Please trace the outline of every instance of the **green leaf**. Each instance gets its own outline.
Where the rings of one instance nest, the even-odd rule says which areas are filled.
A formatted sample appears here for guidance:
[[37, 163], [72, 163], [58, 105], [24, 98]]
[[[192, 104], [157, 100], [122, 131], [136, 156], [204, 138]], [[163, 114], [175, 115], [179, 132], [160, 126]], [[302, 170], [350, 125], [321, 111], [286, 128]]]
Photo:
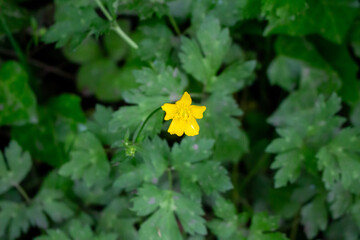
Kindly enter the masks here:
[[251, 84], [254, 79], [254, 72], [256, 65], [256, 60], [252, 60], [242, 63], [236, 62], [228, 67], [222, 72], [221, 72], [219, 76], [212, 78], [210, 82], [208, 83], [207, 90], [211, 92], [222, 92], [227, 94], [236, 92], [242, 89], [246, 86]]
[[250, 240], [286, 240], [288, 239], [284, 234], [275, 232], [268, 232], [270, 231], [274, 231], [278, 228], [279, 222], [279, 218], [277, 217], [271, 216], [267, 216], [267, 214], [263, 213], [258, 213], [252, 218], [250, 230], [250, 234], [248, 238]]
[[134, 216], [133, 212], [130, 211], [130, 205], [128, 201], [124, 198], [114, 198], [111, 202], [102, 212], [100, 218], [97, 229], [107, 232], [113, 232], [117, 233], [120, 239], [133, 240], [139, 239], [138, 234], [134, 225], [138, 218]]
[[128, 77], [124, 78], [124, 74], [126, 70], [121, 70], [117, 67], [116, 62], [109, 59], [103, 59], [101, 58], [83, 65], [82, 65], [78, 72], [77, 77], [77, 85], [78, 89], [82, 91], [86, 95], [94, 94], [96, 98], [102, 101], [109, 102], [114, 102], [118, 101], [122, 99], [122, 92], [136, 87], [136, 83], [132, 77]]
[[180, 177], [182, 191], [191, 198], [195, 199], [199, 197], [198, 190], [195, 184], [198, 184], [204, 191], [208, 195], [219, 192], [225, 192], [233, 187], [225, 169], [221, 166], [219, 162], [206, 160], [212, 155], [212, 149], [214, 144], [214, 140], [208, 139], [184, 138], [180, 145], [177, 144], [173, 147], [171, 155], [172, 159], [172, 164], [174, 168], [178, 173]]
[[48, 235], [43, 235], [39, 237], [36, 237], [35, 240], [70, 240], [67, 235], [63, 232], [59, 230], [51, 230], [51, 229], [46, 232], [47, 234]]
[[[124, 95], [125, 100], [130, 103], [138, 104], [134, 106], [125, 106], [114, 112], [113, 117], [109, 125], [110, 131], [116, 131], [120, 130], [124, 131], [128, 130], [133, 133], [147, 117], [156, 109], [163, 105], [164, 103], [169, 102], [168, 97], [159, 96], [149, 97], [144, 95], [138, 91], [135, 90], [130, 92], [126, 92]], [[157, 111], [149, 120], [145, 126], [140, 137], [144, 138], [147, 136], [152, 137], [159, 133], [161, 129], [164, 112], [162, 111]]]
[[[73, 211], [66, 203], [63, 192], [53, 189], [42, 189], [36, 196], [34, 199], [35, 204], [37, 204], [41, 207], [42, 211], [46, 213], [54, 222], [60, 222], [72, 216], [73, 216], [74, 212]], [[35, 216], [29, 216], [31, 220]]]
[[109, 23], [104, 20], [97, 15], [94, 8], [90, 6], [80, 6], [75, 3], [68, 1], [57, 1], [56, 4], [55, 20], [55, 24], [48, 30], [43, 38], [45, 43], [56, 43], [56, 47], [61, 47], [68, 44], [70, 49], [74, 49], [81, 44], [84, 39], [88, 36], [92, 34], [99, 35], [105, 31], [109, 27]]
[[332, 219], [336, 219], [344, 215], [349, 208], [352, 203], [352, 198], [351, 194], [344, 189], [339, 183], [332, 188], [328, 195], [328, 200], [331, 204], [330, 208], [332, 215]]
[[[117, 61], [121, 60], [125, 58], [129, 51], [129, 47], [127, 43], [116, 33], [113, 31], [109, 31], [111, 32], [106, 33], [104, 37], [104, 44], [106, 49], [109, 56], [112, 60]], [[125, 19], [123, 20], [118, 21], [118, 23], [121, 29], [128, 35], [129, 35], [130, 31], [130, 21], [129, 21]]]
[[160, 18], [165, 15], [168, 14], [168, 6], [167, 4], [174, 0], [153, 1], [146, 1], [146, 2], [139, 0], [134, 0], [128, 1], [130, 0], [126, 0], [121, 2], [122, 6], [120, 5], [122, 9], [127, 9], [135, 11], [139, 15], [141, 20], [143, 20], [151, 17], [155, 15], [159, 18]]
[[138, 148], [138, 155], [136, 155], [137, 163], [133, 164], [126, 161], [119, 164], [119, 171], [120, 175], [114, 183], [114, 187], [121, 189], [125, 188], [128, 190], [132, 190], [139, 185], [143, 181], [150, 183], [157, 183], [159, 179], [164, 173], [168, 166], [168, 159], [170, 152], [169, 147], [166, 141], [162, 140], [157, 136], [151, 140], [148, 139], [143, 141], [141, 145]]
[[215, 215], [220, 219], [214, 219], [207, 223], [212, 233], [214, 233], [218, 238], [222, 240], [243, 239], [244, 235], [241, 228], [245, 225], [248, 220], [248, 216], [245, 212], [241, 214], [237, 215], [236, 209], [233, 203], [227, 200], [220, 196], [216, 196], [215, 206], [213, 207]]
[[326, 101], [321, 95], [318, 99], [313, 107], [301, 110], [291, 115], [286, 116], [286, 120], [287, 122], [283, 128], [278, 129], [278, 132], [281, 138], [275, 139], [268, 147], [266, 151], [279, 154], [276, 157], [274, 162], [271, 167], [274, 169], [279, 169], [275, 176], [275, 186], [278, 187], [286, 186], [287, 182], [294, 183], [297, 179], [303, 166], [308, 171], [313, 173], [318, 171], [315, 160], [315, 155], [316, 151], [329, 141], [341, 125], [343, 121], [342, 117], [334, 116], [339, 110], [341, 100], [335, 95], [333, 95]]
[[119, 172], [120, 176], [118, 177], [114, 183], [114, 187], [120, 189], [125, 189], [128, 191], [134, 190], [137, 187], [142, 183], [144, 179], [147, 180], [155, 182], [158, 180], [151, 171], [152, 170], [148, 170], [146, 165], [144, 164], [133, 165], [133, 164], [126, 162], [124, 163], [120, 163], [119, 166]]
[[[30, 16], [28, 12], [25, 8], [22, 8], [19, 6], [13, 1], [8, 1], [0, 3], [0, 7], [3, 11], [2, 16], [6, 22], [7, 25], [11, 32], [16, 32], [20, 30], [21, 30], [29, 25]], [[6, 33], [2, 27], [0, 29], [0, 35], [5, 35]]]
[[109, 129], [109, 123], [111, 119], [113, 112], [113, 111], [110, 107], [106, 107], [99, 104], [98, 103], [95, 107], [95, 111], [92, 117], [92, 119], [88, 121], [86, 125], [89, 130], [96, 135], [96, 136], [103, 144], [107, 144], [109, 145], [114, 142], [119, 138], [118, 134], [115, 132], [110, 132]]
[[294, 89], [299, 81], [300, 75], [301, 65], [296, 61], [292, 59], [285, 56], [279, 55], [281, 56], [278, 56], [272, 61], [267, 70], [267, 75], [272, 85], [277, 85], [288, 91], [290, 91]]
[[135, 211], [138, 216], [145, 216], [149, 214], [154, 212], [162, 203], [163, 202], [167, 200], [166, 197], [163, 192], [154, 185], [148, 184], [147, 184], [138, 190], [138, 196], [132, 199], [133, 205], [134, 203], [132, 210]]
[[103, 181], [99, 180], [94, 184], [95, 185], [89, 186], [83, 181], [76, 181], [73, 188], [74, 193], [87, 205], [105, 205], [109, 203], [112, 199], [118, 195], [119, 191], [112, 187], [112, 179], [108, 178], [109, 179], [101, 180]]
[[27, 123], [33, 123], [37, 122], [36, 109], [36, 100], [34, 94], [28, 84], [28, 78], [27, 74], [23, 69], [19, 63], [12, 61], [7, 62], [3, 63], [0, 69], [0, 125], [21, 125]]
[[94, 38], [89, 37], [84, 40], [78, 47], [74, 49], [67, 45], [64, 47], [63, 51], [66, 58], [72, 62], [78, 63], [81, 64], [93, 61], [101, 57], [101, 50], [98, 43], [97, 42]]
[[[67, 160], [67, 157], [65, 152], [64, 139], [60, 139], [61, 136], [57, 135], [56, 132], [59, 131], [58, 133], [62, 134], [64, 138], [70, 137], [75, 133], [71, 133], [69, 126], [65, 124], [62, 128], [56, 128], [53, 118], [50, 113], [49, 114], [45, 108], [38, 108], [39, 116], [39, 124], [36, 125], [32, 124], [12, 128], [12, 134], [13, 138], [21, 144], [24, 148], [30, 152], [33, 157], [52, 166], [59, 166]], [[66, 134], [70, 130], [70, 136]]]
[[351, 128], [347, 128], [340, 131], [336, 137], [327, 145], [321, 148], [317, 154], [318, 162], [318, 166], [319, 170], [323, 171], [323, 180], [325, 185], [328, 189], [333, 187], [336, 183], [340, 182], [344, 188], [352, 192], [358, 192], [360, 189], [356, 187], [356, 183], [360, 177], [358, 173], [360, 170], [360, 160], [359, 155], [360, 139], [358, 135], [359, 131]]
[[57, 167], [67, 161], [68, 157], [67, 153], [72, 145], [81, 124], [85, 122], [85, 117], [81, 107], [81, 100], [78, 96], [70, 94], [63, 94], [51, 99], [47, 105], [38, 108], [39, 118], [39, 122], [37, 125], [31, 124], [12, 128], [12, 135], [24, 148], [30, 152], [33, 157], [51, 165]]
[[165, 140], [161, 140], [160, 138], [156, 136], [152, 141], [148, 140], [145, 140], [142, 144], [139, 150], [139, 153], [142, 157], [143, 161], [147, 167], [147, 169], [151, 169], [151, 170], [158, 178], [164, 173], [168, 166], [168, 159], [170, 152], [169, 146]]
[[[0, 151], [0, 194], [5, 192], [14, 186], [19, 184], [26, 176], [30, 170], [32, 165], [30, 154], [27, 152], [23, 152], [21, 148], [16, 141], [12, 141], [6, 149], [4, 155]], [[5, 154], [5, 159], [3, 158]]]
[[280, 137], [275, 139], [270, 143], [266, 149], [266, 152], [274, 153], [291, 151], [302, 147], [303, 143], [303, 134], [300, 134], [292, 129], [288, 128], [279, 128], [278, 127], [277, 132]]
[[235, 118], [242, 115], [242, 111], [238, 107], [234, 99], [229, 95], [225, 95], [221, 93], [213, 93], [204, 104], [207, 108], [204, 114], [204, 118], [199, 121], [200, 131], [199, 137], [217, 139], [214, 150], [214, 159], [220, 161], [231, 161], [235, 162], [239, 161], [241, 156], [249, 150], [249, 143], [246, 134], [239, 128], [240, 122]]
[[68, 232], [70, 233], [68, 234], [59, 229], [51, 229], [46, 231], [48, 235], [43, 235], [39, 237], [35, 238], [35, 240], [115, 240], [117, 239], [117, 235], [112, 233], [102, 233], [94, 234], [94, 233], [89, 225], [85, 225], [79, 221], [78, 220], [74, 220], [70, 222]]
[[156, 65], [155, 69], [147, 68], [143, 68], [140, 70], [135, 70], [134, 75], [136, 79], [136, 82], [140, 84], [139, 89], [145, 94], [149, 96], [158, 95], [168, 96], [171, 98], [168, 100], [173, 101], [178, 100], [182, 95], [185, 88], [188, 82], [182, 77], [177, 68], [173, 68], [160, 63], [161, 64]]
[[314, 200], [303, 207], [301, 211], [301, 221], [304, 226], [306, 235], [309, 239], [315, 238], [319, 231], [323, 231], [326, 229], [328, 221], [328, 215], [325, 203], [325, 199], [324, 195], [318, 195]]
[[85, 122], [85, 118], [86, 119], [81, 107], [81, 99], [79, 96], [71, 94], [62, 94], [54, 98], [49, 102], [48, 107], [52, 109], [53, 113], [53, 114], [57, 116], [59, 120], [67, 121], [70, 124], [78, 125], [76, 124]]
[[101, 144], [97, 138], [93, 134], [89, 132], [84, 132], [79, 134], [74, 143], [73, 149], [70, 154], [71, 158], [69, 162], [64, 164], [59, 171], [60, 175], [71, 177], [74, 181], [75, 180], [82, 178], [88, 186], [94, 185], [98, 181], [100, 181], [107, 178], [109, 174], [110, 170], [110, 166], [105, 152]]
[[233, 186], [231, 182], [226, 169], [221, 166], [220, 162], [210, 161], [194, 165], [194, 170], [192, 171], [193, 177], [197, 171], [198, 182], [201, 187], [204, 191], [208, 195], [219, 192], [225, 192], [233, 188]]
[[137, 32], [134, 33], [134, 40], [139, 44], [139, 48], [140, 49], [136, 50], [136, 54], [141, 60], [146, 61], [161, 60], [159, 61], [167, 62], [169, 58], [170, 53], [173, 46], [173, 35], [171, 31], [164, 22], [158, 21], [151, 21], [141, 25], [138, 27]]
[[10, 239], [17, 239], [23, 233], [27, 232], [30, 226], [26, 216], [26, 208], [24, 204], [19, 204], [11, 202], [6, 201], [2, 201], [0, 204], [0, 237], [6, 236]]
[[180, 232], [174, 215], [172, 212], [165, 209], [161, 209], [156, 212], [148, 219], [141, 226], [139, 232], [139, 240], [151, 240], [162, 239], [181, 240], [183, 239]]
[[304, 157], [303, 155], [300, 151], [296, 150], [295, 150], [283, 153], [277, 155], [274, 162], [272, 163], [271, 168], [274, 169], [278, 169], [278, 170], [275, 175], [275, 187], [278, 188], [282, 187], [287, 185], [288, 181], [290, 183], [294, 183], [300, 175], [302, 163], [304, 162]]
[[330, 223], [327, 229], [325, 236], [326, 239], [333, 240], [343, 239], [344, 240], [356, 240], [359, 236], [358, 230], [356, 225], [351, 217], [344, 217], [346, 218], [342, 218], [338, 221], [337, 221]]
[[70, 225], [69, 230], [70, 236], [75, 240], [88, 240], [86, 239], [92, 240], [90, 239], [99, 240], [116, 240], [117, 238], [116, 234], [108, 233], [103, 233], [97, 234], [95, 235], [92, 231], [89, 225], [84, 227], [82, 223], [79, 221], [72, 221], [74, 222]]
[[354, 54], [358, 57], [360, 57], [360, 22], [357, 18], [354, 22], [350, 35], [350, 39], [351, 45], [354, 51]]
[[[354, 61], [348, 48], [345, 44], [340, 46], [330, 42], [320, 39], [315, 42], [318, 50], [331, 66], [337, 73], [341, 79], [342, 85], [338, 92], [344, 101], [350, 104], [354, 105], [360, 98], [359, 89], [359, 85], [357, 77], [357, 73], [359, 68], [355, 61]], [[331, 48], [331, 51], [327, 50]]]
[[181, 51], [179, 56], [185, 71], [193, 76], [197, 80], [205, 84], [209, 83], [216, 74], [220, 67], [230, 47], [231, 42], [228, 29], [224, 29], [222, 30], [219, 22], [216, 18], [209, 16], [204, 20], [196, 34], [196, 40], [191, 40], [187, 38], [182, 38]]
[[198, 23], [203, 21], [206, 15], [210, 15], [219, 19], [222, 25], [231, 26], [235, 25], [238, 21], [243, 20], [245, 16], [244, 15], [245, 9], [250, 1], [245, 0], [239, 1], [224, 0], [222, 1], [200, 0], [192, 1], [192, 7], [191, 5], [192, 15], [191, 13], [192, 19], [192, 26], [196, 26]]
[[[126, 106], [122, 107], [113, 114], [113, 118], [110, 122], [110, 131], [125, 130], [128, 130], [133, 133], [149, 115], [153, 111], [163, 105], [164, 103], [176, 101], [182, 96], [184, 88], [187, 84], [186, 80], [179, 74], [178, 70], [170, 67], [166, 67], [163, 63], [159, 62], [154, 64], [153, 69], [145, 68], [135, 72], [136, 81], [141, 84], [137, 90], [128, 91], [123, 94], [125, 101], [131, 104], [137, 104], [134, 106]], [[160, 132], [164, 113], [163, 111], [158, 111], [148, 121], [143, 130], [143, 137], [149, 136], [151, 137]]]
[[265, 213], [257, 213], [252, 219], [250, 230], [251, 232], [264, 231], [271, 231], [275, 230], [278, 226], [279, 222], [279, 218], [277, 217], [270, 216], [270, 217]]
[[174, 198], [177, 209], [176, 213], [185, 231], [186, 232], [192, 235], [196, 233], [202, 235], [206, 235], [207, 231], [205, 225], [205, 221], [203, 218], [199, 217], [204, 214], [204, 213], [202, 209], [199, 205], [200, 204], [194, 204], [194, 202], [188, 199], [183, 197], [180, 195], [175, 195]]
[[[180, 164], [193, 163], [199, 162], [207, 159], [211, 156], [213, 152], [212, 149], [214, 145], [215, 141], [212, 139], [199, 139], [187, 137], [182, 140], [180, 144], [175, 144], [172, 149], [171, 155], [173, 162], [174, 160], [174, 165]], [[188, 156], [185, 158], [184, 160], [184, 156]]]
[[33, 204], [28, 207], [27, 206], [26, 212], [28, 220], [32, 226], [34, 226], [44, 229], [48, 228], [49, 222], [48, 224], [48, 220], [45, 214], [41, 205], [39, 204]]
[[[311, 138], [317, 141], [313, 141], [316, 146], [319, 147], [328, 142], [329, 137], [333, 136], [336, 130], [341, 126], [344, 121], [343, 118], [335, 115], [341, 108], [341, 100], [336, 94], [332, 94], [327, 100], [322, 94], [315, 99], [309, 105], [311, 106], [297, 107], [293, 109], [287, 105], [286, 114], [282, 117], [287, 120], [281, 125], [290, 129], [298, 134], [303, 138]], [[298, 110], [294, 115], [294, 111], [290, 112], [292, 110]], [[306, 94], [300, 98], [307, 96]], [[304, 95], [304, 92], [300, 93]], [[289, 104], [294, 104], [293, 102]]]
[[[265, 35], [276, 34], [285, 34], [295, 36], [300, 36], [310, 34], [318, 34], [331, 41], [338, 44], [342, 43], [357, 13], [360, 4], [355, 0], [343, 0], [345, 1], [330, 0], [314, 1], [296, 0], [290, 3], [278, 0], [279, 1], [265, 1], [263, 7], [263, 11], [269, 21], [269, 23], [264, 33]], [[269, 13], [268, 9], [275, 11]], [[341, 18], [341, 21], [336, 20]]]
[[133, 199], [134, 205], [133, 210], [137, 212], [137, 215], [142, 216], [152, 213], [154, 214], [142, 224], [139, 231], [140, 239], [156, 239], [159, 237], [164, 237], [164, 239], [182, 239], [178, 226], [175, 219], [175, 214], [177, 215], [186, 232], [192, 235], [196, 234], [204, 235], [207, 233], [204, 219], [200, 217], [204, 213], [199, 202], [194, 202], [180, 194], [170, 191], [161, 190], [153, 185], [146, 185], [138, 190], [138, 195]]
[[7, 201], [0, 202], [0, 237], [4, 236], [8, 236], [9, 239], [16, 239], [23, 233], [27, 232], [30, 226], [30, 225], [45, 229], [49, 226], [47, 215], [55, 222], [59, 222], [72, 216], [73, 212], [68, 206], [61, 191], [50, 189], [42, 189], [28, 205], [20, 203], [7, 202]]
[[[338, 69], [333, 68], [320, 53], [314, 44], [303, 38], [287, 37], [282, 36], [282, 37], [277, 38], [275, 45], [276, 52], [281, 56], [285, 56], [293, 59], [298, 61], [301, 66], [300, 83], [300, 87], [315, 88], [318, 93], [322, 93], [328, 95], [330, 95], [335, 92], [341, 93], [341, 87], [343, 79], [340, 78], [341, 76], [337, 70]], [[299, 51], [300, 48], [303, 51]]]

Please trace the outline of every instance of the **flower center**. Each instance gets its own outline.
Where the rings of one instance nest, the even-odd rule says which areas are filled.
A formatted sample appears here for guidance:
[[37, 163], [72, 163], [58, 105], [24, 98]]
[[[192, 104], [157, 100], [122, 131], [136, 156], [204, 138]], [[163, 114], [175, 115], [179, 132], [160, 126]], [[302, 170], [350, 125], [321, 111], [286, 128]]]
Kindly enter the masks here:
[[178, 114], [177, 114], [179, 118], [184, 119], [182, 120], [187, 120], [190, 116], [189, 109], [185, 108], [179, 108], [178, 110]]

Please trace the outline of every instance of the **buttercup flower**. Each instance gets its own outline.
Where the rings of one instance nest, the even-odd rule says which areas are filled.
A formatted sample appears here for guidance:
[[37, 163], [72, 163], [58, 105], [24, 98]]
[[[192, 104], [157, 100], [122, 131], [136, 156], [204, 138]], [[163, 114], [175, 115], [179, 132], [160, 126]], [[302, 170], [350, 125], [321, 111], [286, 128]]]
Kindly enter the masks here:
[[171, 104], [167, 103], [161, 107], [166, 113], [164, 120], [168, 120], [173, 119], [167, 131], [171, 134], [175, 134], [181, 137], [184, 133], [189, 136], [194, 136], [199, 134], [199, 126], [196, 119], [203, 119], [203, 113], [206, 109], [206, 106], [201, 106], [191, 105], [192, 100], [189, 94], [185, 92], [180, 100], [178, 100], [175, 104]]

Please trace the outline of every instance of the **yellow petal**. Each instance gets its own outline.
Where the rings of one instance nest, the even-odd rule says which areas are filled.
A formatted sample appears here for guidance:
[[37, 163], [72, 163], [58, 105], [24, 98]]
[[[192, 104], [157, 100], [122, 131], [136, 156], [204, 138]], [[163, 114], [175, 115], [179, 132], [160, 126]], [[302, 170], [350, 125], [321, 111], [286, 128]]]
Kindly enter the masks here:
[[171, 104], [167, 103], [165, 104], [161, 107], [166, 113], [165, 118], [164, 116], [164, 120], [168, 120], [173, 119], [177, 111], [177, 106], [175, 104]]
[[197, 119], [202, 119], [203, 117], [203, 113], [206, 109], [206, 107], [204, 106], [197, 106], [194, 105], [190, 106], [190, 111], [193, 117]]
[[187, 93], [189, 92], [184, 92], [184, 93], [180, 100], [179, 100], [175, 103], [180, 106], [190, 106], [192, 102], [192, 100], [189, 94]]
[[199, 134], [199, 126], [194, 117], [190, 117], [187, 121], [185, 128], [185, 134], [189, 136], [194, 136]]
[[171, 134], [175, 134], [179, 136], [182, 136], [184, 133], [185, 128], [186, 124], [186, 121], [176, 118], [174, 118], [171, 123], [169, 127], [168, 132]]

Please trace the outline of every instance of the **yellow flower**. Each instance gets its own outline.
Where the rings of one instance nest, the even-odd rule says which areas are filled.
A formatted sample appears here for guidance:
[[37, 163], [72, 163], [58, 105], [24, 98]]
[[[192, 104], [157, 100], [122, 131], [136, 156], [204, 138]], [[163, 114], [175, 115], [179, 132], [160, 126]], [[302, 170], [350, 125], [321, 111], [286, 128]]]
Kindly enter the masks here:
[[194, 136], [199, 134], [199, 126], [196, 119], [203, 119], [203, 113], [207, 108], [204, 106], [199, 106], [191, 105], [192, 100], [189, 94], [185, 92], [180, 100], [173, 104], [166, 103], [161, 107], [166, 113], [164, 120], [168, 120], [173, 119], [169, 127], [168, 132], [171, 134], [176, 134], [181, 137], [184, 133], [189, 136]]

